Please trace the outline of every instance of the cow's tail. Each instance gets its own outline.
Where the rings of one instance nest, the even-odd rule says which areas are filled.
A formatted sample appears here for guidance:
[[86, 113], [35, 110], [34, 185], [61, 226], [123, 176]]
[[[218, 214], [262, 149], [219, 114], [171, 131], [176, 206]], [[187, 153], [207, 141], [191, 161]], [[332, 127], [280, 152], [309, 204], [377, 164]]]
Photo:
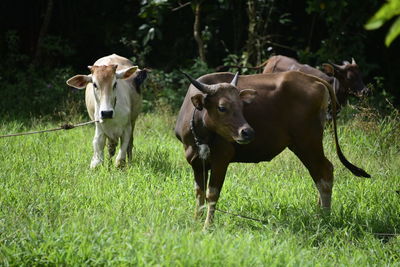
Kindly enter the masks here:
[[337, 107], [336, 106], [337, 101], [336, 96], [333, 90], [332, 86], [325, 81], [321, 80], [324, 84], [327, 89], [328, 89], [331, 100], [332, 112], [332, 116], [334, 135], [335, 143], [336, 147], [336, 151], [340, 160], [344, 166], [348, 169], [355, 175], [359, 177], [371, 178], [369, 177], [371, 177], [367, 172], [360, 168], [354, 165], [348, 161], [342, 152], [339, 144], [337, 132], [336, 111]]

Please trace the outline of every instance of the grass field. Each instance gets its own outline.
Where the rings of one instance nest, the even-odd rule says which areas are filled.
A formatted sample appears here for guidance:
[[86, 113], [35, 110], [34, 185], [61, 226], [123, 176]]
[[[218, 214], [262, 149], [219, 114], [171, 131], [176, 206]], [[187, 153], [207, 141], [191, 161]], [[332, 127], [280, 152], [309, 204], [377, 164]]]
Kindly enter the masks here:
[[[356, 178], [340, 164], [335, 152], [331, 129], [327, 128], [324, 139], [326, 155], [335, 165], [335, 180], [331, 215], [324, 218], [317, 208], [317, 191], [307, 171], [290, 151], [286, 151], [269, 163], [230, 165], [218, 208], [264, 220], [263, 224], [216, 212], [215, 224], [208, 232], [202, 232], [203, 221], [193, 219], [195, 203], [192, 172], [184, 157], [183, 148], [173, 134], [174, 116], [169, 111], [140, 115], [135, 134], [134, 164], [123, 170], [105, 166], [95, 170], [88, 169], [92, 153], [91, 143], [94, 130], [92, 126], [66, 131], [21, 137], [0, 139], [0, 266], [69, 265], [199, 266], [400, 266], [400, 203], [400, 195], [395, 192], [400, 189], [400, 140], [399, 117], [388, 119], [369, 119], [361, 116], [346, 122], [340, 121], [339, 134], [342, 148], [348, 159], [371, 174], [371, 179]], [[0, 134], [55, 127], [57, 124], [38, 120], [26, 123], [9, 120], [0, 124]], [[378, 233], [395, 234], [387, 236]]]

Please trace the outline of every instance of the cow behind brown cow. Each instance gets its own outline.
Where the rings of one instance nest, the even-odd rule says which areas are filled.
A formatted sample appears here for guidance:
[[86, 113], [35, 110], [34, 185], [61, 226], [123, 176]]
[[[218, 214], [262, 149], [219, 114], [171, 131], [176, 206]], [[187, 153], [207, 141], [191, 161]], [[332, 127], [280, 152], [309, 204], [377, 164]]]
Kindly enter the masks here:
[[[352, 62], [344, 61], [343, 65], [339, 65], [327, 63], [323, 64], [323, 71], [321, 71], [308, 65], [299, 63], [298, 61], [292, 58], [280, 55], [276, 56], [273, 56], [266, 61], [264, 66], [263, 73], [267, 73], [282, 72], [292, 70], [297, 70], [307, 74], [313, 75], [326, 81], [334, 87], [337, 100], [339, 105], [338, 110], [346, 104], [349, 96], [353, 95], [360, 97], [367, 95], [369, 93], [369, 89], [364, 85], [361, 72], [357, 64], [353, 58]], [[335, 82], [335, 78], [338, 80]]]

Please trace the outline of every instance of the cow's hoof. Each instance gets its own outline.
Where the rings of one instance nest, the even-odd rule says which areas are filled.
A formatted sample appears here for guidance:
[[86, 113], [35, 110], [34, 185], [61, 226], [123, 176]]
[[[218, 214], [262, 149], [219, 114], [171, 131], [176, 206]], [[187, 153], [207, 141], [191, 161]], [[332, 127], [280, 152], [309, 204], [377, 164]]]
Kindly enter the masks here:
[[126, 167], [126, 163], [125, 160], [117, 160], [115, 163], [116, 168], [122, 169], [122, 168]]
[[207, 222], [207, 220], [204, 224], [202, 231], [206, 233], [211, 231], [214, 230], [215, 230], [215, 225], [211, 222]]
[[327, 207], [322, 207], [320, 206], [318, 210], [319, 210], [318, 214], [322, 217], [324, 217], [329, 218], [331, 214], [331, 209]]
[[199, 219], [203, 217], [205, 212], [204, 212], [206, 208], [206, 207], [207, 206], [203, 205], [195, 208], [194, 217], [195, 219]]
[[91, 165], [90, 163], [90, 168], [93, 169], [99, 166], [100, 164], [101, 166], [102, 161], [96, 160], [92, 160]]

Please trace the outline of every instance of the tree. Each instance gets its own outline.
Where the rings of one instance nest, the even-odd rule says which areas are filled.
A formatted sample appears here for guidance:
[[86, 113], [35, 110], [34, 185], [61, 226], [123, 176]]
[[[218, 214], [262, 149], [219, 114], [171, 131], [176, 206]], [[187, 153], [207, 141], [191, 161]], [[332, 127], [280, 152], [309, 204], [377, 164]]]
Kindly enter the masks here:
[[33, 64], [37, 66], [40, 62], [42, 58], [43, 48], [43, 42], [46, 35], [48, 31], [49, 26], [53, 10], [53, 0], [48, 0], [46, 9], [42, 25], [39, 34], [37, 42], [36, 51], [33, 60]]
[[193, 35], [198, 47], [199, 55], [200, 59], [204, 62], [206, 62], [205, 53], [205, 48], [201, 32], [201, 8], [202, 0], [199, 0], [194, 2], [193, 10], [194, 12], [195, 18], [193, 28]]

